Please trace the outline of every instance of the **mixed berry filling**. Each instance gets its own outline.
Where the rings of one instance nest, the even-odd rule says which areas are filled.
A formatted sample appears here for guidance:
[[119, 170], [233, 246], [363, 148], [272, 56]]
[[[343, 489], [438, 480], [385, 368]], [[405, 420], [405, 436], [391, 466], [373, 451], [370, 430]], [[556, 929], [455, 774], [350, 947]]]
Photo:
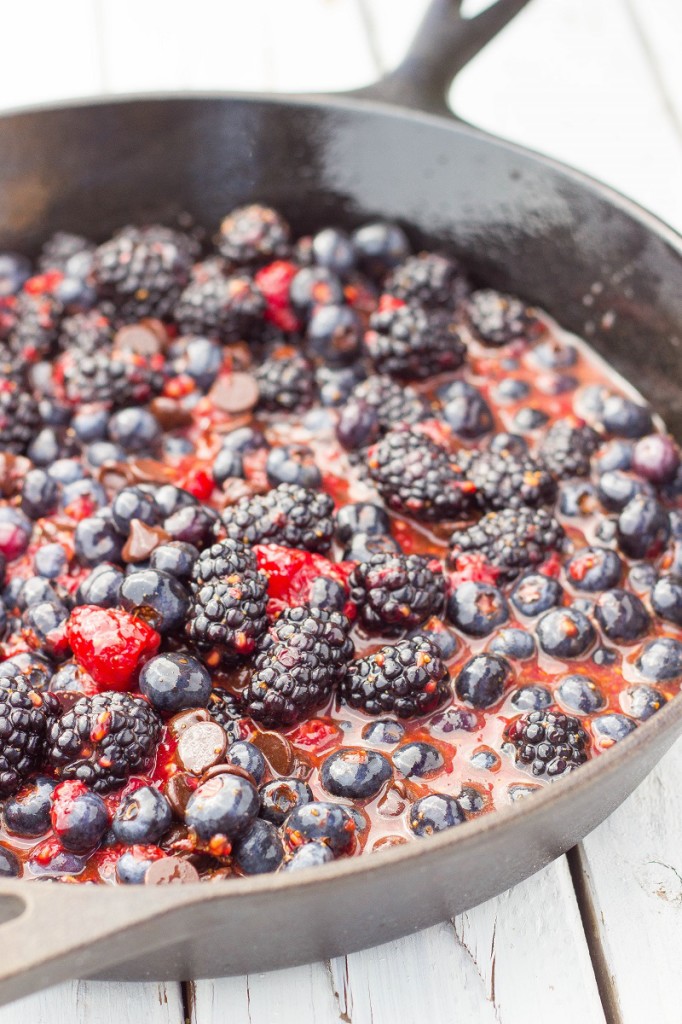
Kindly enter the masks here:
[[48, 239], [36, 263], [3, 253], [0, 268], [0, 873], [69, 882], [153, 884], [296, 870], [413, 841], [501, 808], [564, 776], [630, 734], [678, 693], [682, 679], [682, 472], [679, 449], [649, 408], [578, 340], [518, 298], [475, 286], [460, 263], [443, 252], [413, 252], [402, 228], [384, 222], [297, 238], [281, 213], [256, 203], [226, 214], [212, 242], [199, 231], [150, 225], [124, 228], [101, 245], [65, 232]]

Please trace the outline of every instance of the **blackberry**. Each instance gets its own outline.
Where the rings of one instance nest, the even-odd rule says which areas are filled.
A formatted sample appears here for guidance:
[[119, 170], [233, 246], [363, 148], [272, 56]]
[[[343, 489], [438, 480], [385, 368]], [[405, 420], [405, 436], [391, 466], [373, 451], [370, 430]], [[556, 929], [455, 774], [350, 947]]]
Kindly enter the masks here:
[[131, 351], [112, 351], [108, 350], [85, 353], [72, 350], [65, 352], [56, 365], [56, 378], [64, 400], [73, 405], [99, 403], [111, 408], [121, 408], [145, 403], [162, 389], [163, 376], [153, 369], [146, 358]]
[[242, 736], [240, 725], [243, 715], [241, 700], [236, 694], [219, 687], [214, 687], [210, 693], [207, 709], [212, 718], [221, 726], [226, 733], [230, 743], [240, 740]]
[[246, 544], [272, 543], [319, 552], [327, 550], [331, 543], [334, 530], [332, 515], [334, 506], [332, 498], [325, 494], [292, 484], [281, 484], [263, 496], [245, 497], [223, 511], [222, 518], [228, 537]]
[[554, 479], [541, 463], [528, 454], [517, 454], [505, 448], [501, 450], [474, 452], [462, 461], [463, 472], [476, 488], [476, 498], [480, 507], [486, 511], [508, 508], [516, 509], [523, 506], [534, 507], [551, 504], [556, 496], [556, 485]]
[[247, 569], [242, 572], [230, 572], [221, 578], [214, 578], [203, 584], [195, 584], [192, 604], [186, 626], [187, 635], [195, 645], [205, 663], [210, 666], [229, 665], [252, 653], [259, 638], [266, 628], [267, 578], [262, 572]]
[[361, 709], [371, 715], [395, 714], [400, 718], [408, 718], [433, 712], [451, 696], [450, 678], [436, 644], [426, 637], [419, 635], [385, 647], [375, 653], [351, 663], [339, 691], [341, 698], [352, 707]]
[[518, 339], [530, 339], [539, 335], [542, 331], [542, 325], [535, 310], [518, 299], [491, 289], [482, 289], [472, 293], [467, 305], [467, 312], [474, 331], [486, 345], [501, 346]]
[[261, 640], [251, 679], [243, 694], [243, 708], [253, 719], [269, 727], [289, 726], [299, 721], [327, 702], [334, 688], [344, 679], [354, 646], [348, 636], [350, 625], [344, 614], [334, 611], [330, 612], [315, 608], [297, 607], [285, 611]]
[[548, 430], [539, 448], [539, 454], [549, 470], [561, 479], [566, 477], [587, 475], [590, 470], [590, 458], [600, 445], [599, 435], [589, 426], [577, 424], [568, 419], [563, 419], [555, 422]]
[[111, 239], [98, 247], [93, 255], [92, 276], [98, 295], [113, 302], [121, 321], [134, 321], [146, 317], [169, 317], [189, 279], [190, 270], [196, 251], [188, 237], [165, 227], [154, 225], [147, 228], [125, 227]]
[[61, 324], [59, 336], [59, 347], [63, 350], [69, 350], [87, 355], [110, 350], [113, 339], [113, 331], [108, 318], [100, 311], [95, 309], [87, 312], [80, 312], [68, 317], [64, 318]]
[[438, 615], [443, 607], [445, 596], [445, 582], [440, 563], [417, 555], [379, 553], [355, 567], [349, 578], [350, 600], [358, 606], [361, 624], [371, 632], [391, 633], [414, 628], [432, 615]]
[[85, 258], [95, 250], [95, 244], [84, 237], [73, 233], [58, 231], [49, 238], [42, 247], [38, 261], [39, 269], [44, 272], [49, 271], [58, 271], [67, 275], [70, 270], [70, 263], [74, 257], [81, 257]]
[[564, 714], [557, 709], [551, 708], [529, 712], [512, 721], [506, 731], [506, 737], [514, 745], [516, 762], [529, 767], [533, 775], [539, 776], [545, 774], [551, 777], [559, 776], [571, 771], [587, 760], [588, 737], [577, 719]]
[[290, 229], [288, 224], [276, 210], [260, 204], [252, 204], [232, 210], [222, 221], [217, 240], [217, 246], [221, 254], [232, 263], [241, 264], [256, 264], [286, 257], [290, 250]]
[[17, 319], [9, 335], [8, 342], [9, 350], [14, 358], [32, 364], [50, 355], [57, 339], [60, 316], [62, 311], [59, 303], [49, 294], [35, 294], [23, 292], [17, 297], [15, 310]]
[[453, 533], [451, 539], [450, 559], [456, 565], [459, 556], [474, 553], [480, 553], [490, 565], [498, 569], [501, 577], [505, 579], [514, 579], [521, 570], [534, 566], [542, 562], [550, 551], [556, 550], [560, 546], [564, 536], [563, 528], [546, 509], [520, 508], [488, 513], [477, 523]]
[[84, 696], [48, 728], [48, 760], [60, 779], [73, 779], [84, 783], [97, 792], [104, 793], [123, 785], [129, 776], [144, 772], [155, 754], [162, 726], [159, 716], [144, 698], [120, 691], [106, 691], [90, 696]]
[[423, 252], [417, 255], [409, 257], [392, 271], [384, 285], [386, 291], [397, 298], [409, 303], [415, 303], [425, 307], [454, 309], [467, 296], [469, 289], [468, 284], [461, 267], [456, 260], [435, 253]]
[[35, 687], [37, 673], [9, 675], [0, 678], [0, 797], [6, 797], [16, 791], [30, 772], [40, 767], [45, 751], [46, 735], [59, 710], [59, 702], [53, 694], [42, 691], [40, 687]]
[[289, 346], [279, 346], [258, 368], [255, 375], [259, 386], [259, 406], [269, 411], [286, 410], [290, 411], [308, 408], [313, 402], [315, 390], [315, 381], [313, 368], [309, 361], [295, 349]]
[[215, 338], [227, 343], [249, 338], [258, 325], [265, 308], [265, 300], [248, 274], [226, 276], [221, 266], [215, 261], [209, 261], [194, 268], [192, 279], [180, 296], [174, 311], [174, 318], [183, 334], [193, 334]]
[[456, 458], [426, 435], [404, 426], [395, 428], [369, 450], [367, 461], [369, 475], [388, 507], [419, 520], [436, 521], [460, 519], [469, 515], [474, 505], [476, 488], [464, 475]]
[[373, 375], [355, 386], [349, 400], [364, 403], [376, 411], [380, 428], [383, 433], [399, 423], [415, 424], [429, 417], [430, 411], [427, 401], [416, 391], [409, 386], [400, 385], [387, 376]]
[[194, 563], [192, 571], [192, 579], [199, 586], [236, 574], [241, 574], [247, 571], [256, 571], [257, 567], [256, 559], [252, 550], [240, 542], [231, 538], [227, 538], [204, 550]]
[[16, 454], [23, 454], [35, 436], [41, 424], [41, 418], [37, 401], [32, 395], [22, 390], [15, 381], [0, 381], [0, 451]]
[[447, 311], [441, 309], [429, 311], [417, 306], [400, 305], [394, 308], [380, 309], [371, 316], [369, 328], [364, 336], [364, 346], [377, 372], [404, 379], [423, 379], [439, 373], [458, 369], [465, 361], [466, 347], [461, 339], [458, 326]]

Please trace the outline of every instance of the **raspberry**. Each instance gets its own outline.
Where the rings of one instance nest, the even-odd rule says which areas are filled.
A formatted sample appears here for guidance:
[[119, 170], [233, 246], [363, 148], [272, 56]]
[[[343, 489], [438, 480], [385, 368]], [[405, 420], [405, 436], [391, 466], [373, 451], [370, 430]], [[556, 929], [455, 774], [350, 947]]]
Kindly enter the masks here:
[[497, 510], [524, 506], [535, 507], [552, 503], [556, 496], [556, 485], [553, 478], [540, 462], [526, 454], [517, 454], [505, 448], [501, 450], [475, 452], [462, 460], [463, 471], [476, 488], [476, 499], [483, 510]]
[[431, 616], [439, 614], [443, 606], [445, 595], [445, 583], [440, 562], [415, 555], [379, 553], [372, 556], [370, 560], [359, 564], [350, 575], [349, 581], [351, 601], [358, 606], [361, 624], [371, 632], [392, 633], [414, 628]]
[[528, 766], [533, 775], [539, 776], [545, 774], [553, 778], [570, 772], [588, 759], [587, 747], [589, 740], [579, 721], [562, 713], [556, 708], [551, 707], [540, 711], [533, 711], [520, 716], [512, 721], [506, 731], [506, 737], [514, 745], [516, 762]]
[[452, 533], [450, 557], [455, 569], [459, 568], [461, 556], [479, 552], [494, 567], [498, 569], [501, 577], [512, 580], [522, 570], [542, 563], [548, 554], [560, 546], [564, 537], [563, 528], [546, 509], [532, 509], [524, 507], [518, 510], [510, 509], [487, 513], [478, 523]]
[[298, 272], [300, 268], [294, 264], [283, 260], [278, 260], [264, 267], [255, 274], [255, 282], [266, 300], [265, 319], [281, 330], [287, 332], [295, 332], [301, 327], [300, 322], [291, 305], [289, 297], [289, 291], [291, 282]]
[[160, 635], [143, 621], [135, 618], [120, 609], [107, 609], [92, 605], [84, 605], [75, 608], [71, 613], [66, 628], [66, 636], [76, 660], [92, 677], [101, 689], [127, 690], [132, 688], [137, 672], [144, 660], [156, 653], [160, 643]]
[[217, 261], [209, 261], [194, 268], [191, 281], [181, 294], [174, 311], [174, 317], [183, 334], [193, 334], [217, 338], [227, 344], [243, 339], [249, 339], [258, 326], [265, 308], [265, 300], [248, 274], [226, 276]]
[[237, 264], [254, 264], [284, 257], [290, 252], [290, 228], [282, 216], [272, 208], [259, 204], [252, 204], [232, 210], [222, 221], [217, 241], [219, 251], [228, 260]]
[[337, 582], [347, 591], [349, 570], [351, 563], [332, 563], [322, 555], [304, 550], [289, 548], [274, 544], [256, 546], [254, 550], [258, 566], [268, 577], [268, 593], [270, 600], [269, 611], [282, 610], [280, 606], [296, 606], [308, 603], [312, 585], [320, 577], [328, 577]]
[[425, 307], [454, 309], [467, 296], [469, 289], [467, 280], [457, 261], [434, 253], [423, 252], [418, 255], [409, 257], [391, 272], [384, 285], [386, 291], [407, 303], [414, 303]]
[[601, 442], [598, 434], [589, 426], [575, 422], [569, 419], [562, 419], [555, 422], [547, 432], [540, 446], [539, 453], [547, 468], [560, 478], [588, 475], [590, 471], [590, 458], [599, 446]]
[[403, 305], [390, 309], [381, 309], [370, 317], [370, 329], [365, 333], [364, 343], [366, 350], [378, 373], [406, 379], [423, 379], [439, 373], [458, 369], [465, 361], [466, 347], [461, 339], [459, 331], [450, 314], [443, 310], [428, 311], [416, 306]]
[[314, 371], [311, 363], [295, 349], [289, 346], [280, 346], [257, 368], [256, 377], [259, 388], [259, 406], [270, 411], [283, 410], [301, 410], [310, 406], [313, 401], [315, 389]]
[[433, 712], [451, 696], [451, 687], [449, 673], [441, 658], [437, 644], [425, 636], [420, 635], [383, 647], [380, 651], [352, 663], [340, 688], [340, 697], [352, 707], [361, 709], [371, 715], [390, 713], [404, 719]]
[[486, 345], [501, 346], [519, 339], [532, 339], [542, 333], [542, 325], [535, 310], [531, 307], [527, 306], [518, 299], [490, 289], [474, 291], [469, 300], [467, 310], [474, 331]]
[[328, 495], [292, 484], [281, 484], [265, 495], [241, 498], [236, 504], [225, 508], [222, 517], [228, 536], [245, 544], [280, 543], [289, 547], [321, 552], [330, 548], [334, 529], [332, 516], [334, 505], [333, 500]]
[[5, 797], [16, 791], [30, 772], [40, 767], [44, 755], [46, 734], [59, 709], [59, 701], [54, 695], [34, 688], [31, 677], [23, 675], [0, 676], [0, 797]]

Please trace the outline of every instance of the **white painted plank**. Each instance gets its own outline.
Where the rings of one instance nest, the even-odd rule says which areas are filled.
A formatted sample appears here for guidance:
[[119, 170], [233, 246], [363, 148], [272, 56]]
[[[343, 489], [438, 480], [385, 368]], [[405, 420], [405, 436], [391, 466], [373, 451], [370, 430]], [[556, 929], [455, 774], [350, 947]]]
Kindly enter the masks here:
[[326, 1024], [337, 1021], [367, 1024], [470, 1022], [474, 1024], [528, 1024], [528, 1006], [542, 1006], [543, 1019], [561, 1022], [576, 1019], [588, 1024], [603, 1024], [604, 1019], [566, 861], [562, 858], [527, 882], [454, 920], [407, 938], [331, 961], [289, 971], [196, 983], [192, 1024], [222, 1024], [229, 1014], [231, 1024]]
[[60, 985], [0, 1008], [0, 1024], [143, 1024], [185, 1024], [180, 985], [176, 983], [151, 983], [89, 982], [76, 981]]
[[679, 783], [682, 773], [682, 741], [677, 744], [635, 794], [581, 845], [581, 860], [609, 976], [613, 979], [622, 1024], [642, 1024], [645, 1020], [663, 1024], [677, 1024], [681, 1021], [679, 967], [682, 945], [682, 793]]

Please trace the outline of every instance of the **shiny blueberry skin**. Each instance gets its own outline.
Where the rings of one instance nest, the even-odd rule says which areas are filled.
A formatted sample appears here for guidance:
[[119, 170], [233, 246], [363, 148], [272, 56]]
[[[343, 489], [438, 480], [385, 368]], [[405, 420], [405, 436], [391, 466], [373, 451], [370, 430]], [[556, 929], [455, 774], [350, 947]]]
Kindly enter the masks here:
[[207, 841], [216, 835], [224, 835], [230, 840], [247, 831], [257, 816], [260, 804], [257, 791], [252, 783], [240, 776], [232, 774], [222, 774], [213, 777], [199, 786], [189, 799], [185, 812], [185, 820], [187, 825], [194, 830], [200, 839]]
[[166, 519], [183, 509], [197, 507], [199, 503], [193, 495], [183, 489], [171, 484], [166, 484], [156, 488], [151, 485], [140, 485], [141, 489], [149, 491], [153, 496], [162, 516]]
[[140, 691], [161, 714], [173, 715], [181, 710], [189, 708], [206, 707], [211, 693], [212, 685], [211, 675], [201, 662], [185, 653], [166, 653], [153, 657], [143, 666], [139, 680]]
[[509, 619], [509, 609], [505, 598], [499, 589], [490, 584], [468, 581], [456, 587], [451, 594], [447, 603], [447, 612], [449, 620], [464, 633], [476, 637], [487, 636]]
[[20, 877], [22, 873], [22, 866], [20, 860], [12, 850], [0, 843], [0, 877]]
[[145, 876], [148, 869], [153, 862], [153, 858], [137, 855], [132, 851], [126, 851], [121, 856], [116, 863], [116, 877], [118, 882], [124, 884], [143, 884], [145, 880]]
[[621, 741], [637, 727], [637, 723], [632, 719], [619, 713], [608, 713], [596, 716], [592, 719], [591, 727], [598, 744], [609, 746], [613, 743]]
[[80, 696], [83, 690], [83, 672], [75, 662], [69, 662], [59, 668], [52, 677], [49, 683], [49, 688], [50, 692], [59, 693], [76, 693]]
[[667, 512], [656, 500], [645, 495], [639, 495], [628, 502], [618, 518], [618, 542], [622, 550], [632, 558], [644, 558], [655, 555], [663, 548], [670, 534], [670, 520]]
[[34, 689], [42, 690], [47, 688], [51, 673], [55, 670], [52, 661], [36, 652], [20, 652], [0, 663], [0, 677], [9, 677], [19, 674], [37, 673], [38, 675], [31, 680]]
[[598, 476], [613, 471], [628, 471], [632, 468], [633, 448], [633, 442], [615, 439], [605, 444], [594, 456], [591, 462]]
[[415, 835], [422, 837], [462, 824], [466, 819], [463, 810], [457, 799], [449, 795], [433, 793], [419, 799], [412, 805], [409, 816], [409, 827]]
[[442, 754], [432, 745], [421, 741], [417, 741], [403, 745], [395, 750], [392, 756], [394, 767], [403, 775], [407, 777], [413, 776], [422, 777], [436, 773], [444, 766], [444, 760]]
[[283, 483], [292, 484], [313, 489], [320, 487], [322, 482], [322, 474], [315, 462], [312, 450], [305, 445], [282, 445], [271, 449], [266, 459], [266, 475], [271, 486], [275, 487]]
[[614, 470], [603, 473], [598, 482], [597, 491], [600, 501], [608, 511], [620, 511], [634, 498], [639, 495], [647, 494], [651, 495], [652, 491], [651, 487], [631, 474], [618, 470]]
[[552, 609], [544, 614], [537, 624], [537, 635], [540, 646], [544, 652], [559, 659], [580, 657], [591, 647], [595, 639], [595, 630], [588, 618], [580, 611], [570, 608]]
[[528, 452], [528, 443], [521, 435], [507, 432], [501, 432], [494, 435], [490, 440], [488, 447], [491, 452], [498, 452], [506, 451], [513, 455], [522, 455]]
[[47, 516], [56, 511], [59, 497], [59, 484], [43, 469], [32, 469], [25, 475], [21, 495], [21, 510], [25, 515], [34, 520]]
[[129, 453], [145, 453], [153, 450], [161, 437], [161, 427], [151, 412], [145, 409], [129, 407], [116, 412], [112, 415], [109, 422], [109, 439], [120, 445]]
[[511, 601], [521, 614], [530, 617], [534, 617], [559, 604], [563, 595], [562, 588], [556, 579], [537, 573], [532, 573], [520, 579], [515, 585], [511, 593]]
[[525, 407], [518, 411], [514, 417], [513, 424], [515, 430], [526, 432], [537, 430], [547, 422], [549, 418], [547, 414], [539, 408]]
[[601, 421], [607, 432], [626, 438], [639, 438], [651, 432], [653, 424], [650, 410], [621, 395], [610, 395], [604, 402], [600, 414]]
[[631, 643], [647, 632], [649, 625], [649, 616], [643, 603], [635, 594], [622, 589], [616, 588], [601, 594], [597, 601], [595, 612], [596, 618], [604, 634], [613, 641], [619, 643]]
[[263, 434], [259, 431], [251, 427], [241, 427], [232, 431], [225, 436], [223, 440], [223, 447], [226, 447], [243, 455], [252, 452], [268, 447], [268, 444]]
[[606, 703], [604, 696], [595, 682], [587, 676], [577, 673], [566, 675], [559, 685], [557, 691], [558, 698], [562, 705], [572, 711], [587, 715], [598, 711], [604, 707]]
[[530, 387], [528, 383], [516, 378], [509, 377], [501, 380], [494, 390], [494, 398], [496, 403], [502, 405], [515, 403], [524, 399], [530, 394]]
[[62, 485], [68, 485], [83, 479], [86, 475], [83, 467], [79, 462], [74, 459], [68, 458], [60, 458], [49, 467], [47, 471], [51, 479]]
[[180, 507], [163, 521], [163, 529], [175, 540], [191, 544], [199, 548], [203, 548], [212, 536], [214, 526], [217, 520], [217, 515], [214, 510], [204, 506], [192, 505]]
[[353, 748], [346, 748], [335, 752], [325, 759], [320, 769], [320, 780], [323, 787], [330, 793], [336, 796], [354, 799], [368, 799], [376, 795], [384, 784], [392, 776], [391, 765], [384, 755], [376, 751]]
[[637, 663], [638, 670], [645, 678], [655, 682], [663, 681], [676, 678], [682, 675], [682, 642], [671, 638], [661, 637], [647, 643], [644, 647]]
[[112, 828], [116, 840], [126, 845], [144, 844], [157, 842], [170, 826], [172, 819], [171, 808], [164, 796], [154, 786], [143, 786], [126, 796], [119, 806], [113, 819]]
[[29, 544], [33, 528], [31, 520], [17, 508], [3, 505], [0, 509], [0, 553], [8, 560], [14, 559], [24, 553]]
[[378, 411], [365, 401], [353, 398], [341, 408], [336, 428], [336, 435], [339, 442], [348, 452], [371, 445], [376, 441], [380, 433], [380, 423]]
[[56, 814], [54, 804], [52, 811], [52, 822], [55, 833], [65, 850], [78, 854], [85, 854], [96, 847], [109, 825], [109, 814], [105, 803], [99, 795], [88, 790], [69, 799], [67, 808]]
[[70, 425], [81, 442], [88, 444], [106, 439], [109, 416], [108, 412], [105, 408], [87, 407], [77, 411], [73, 417]]
[[516, 711], [522, 712], [529, 711], [541, 710], [549, 706], [552, 702], [552, 694], [547, 688], [537, 685], [529, 685], [516, 690], [511, 697], [511, 702]]
[[654, 585], [651, 594], [651, 600], [654, 610], [660, 617], [682, 627], [682, 578], [673, 576], [662, 576]]
[[476, 751], [470, 758], [470, 763], [477, 768], [490, 771], [500, 764], [500, 758], [491, 748], [484, 748]]
[[185, 579], [190, 577], [196, 560], [199, 556], [199, 550], [193, 545], [179, 541], [172, 541], [155, 548], [150, 557], [150, 567], [169, 574], [181, 579]]
[[282, 825], [286, 818], [295, 808], [313, 800], [313, 794], [307, 783], [302, 780], [294, 778], [284, 778], [273, 780], [262, 786], [260, 790], [261, 807], [259, 816], [278, 826]]
[[499, 631], [489, 643], [488, 650], [493, 653], [517, 660], [526, 660], [532, 658], [536, 652], [536, 645], [532, 634], [526, 630], [514, 627], [508, 627]]
[[54, 579], [66, 570], [68, 563], [68, 558], [65, 550], [62, 544], [56, 543], [51, 543], [43, 546], [37, 550], [34, 556], [34, 567], [37, 574], [42, 577], [49, 579]]
[[381, 278], [388, 271], [403, 261], [410, 252], [410, 246], [404, 231], [396, 224], [385, 222], [376, 222], [367, 224], [357, 229], [351, 237], [360, 267], [371, 276]]
[[595, 509], [597, 498], [595, 488], [589, 481], [564, 481], [559, 488], [558, 500], [559, 510], [564, 516], [575, 517], [589, 514]]
[[336, 513], [336, 536], [341, 544], [346, 544], [358, 533], [364, 533], [370, 536], [388, 534], [390, 527], [389, 519], [385, 511], [381, 506], [368, 502], [344, 505]]
[[321, 841], [312, 841], [294, 850], [293, 854], [289, 860], [284, 863], [283, 871], [294, 871], [317, 866], [330, 862], [334, 859], [334, 855], [331, 849]]
[[294, 308], [304, 316], [308, 316], [315, 306], [336, 305], [344, 301], [343, 285], [337, 276], [325, 266], [303, 267], [292, 279], [289, 290], [289, 298]]
[[443, 659], [447, 660], [453, 657], [456, 653], [459, 646], [459, 642], [457, 637], [452, 630], [448, 628], [437, 619], [429, 619], [428, 624], [419, 627], [408, 634], [408, 637], [424, 636], [433, 641], [437, 646]]
[[367, 724], [362, 731], [362, 738], [370, 743], [390, 746], [399, 743], [403, 737], [405, 730], [403, 725], [396, 721], [389, 719], [378, 719]]
[[486, 802], [484, 796], [479, 790], [472, 786], [464, 786], [461, 790], [457, 798], [461, 808], [468, 814], [473, 814], [478, 813], [484, 809]]
[[4, 803], [4, 819], [8, 831], [21, 837], [35, 838], [44, 834], [50, 829], [51, 823], [50, 815], [52, 794], [56, 784], [53, 780], [43, 776], [37, 776], [31, 783], [25, 786], [16, 794]]
[[90, 478], [86, 478], [64, 485], [60, 499], [60, 508], [67, 509], [72, 505], [84, 499], [88, 500], [90, 505], [99, 510], [104, 510], [107, 501], [106, 492], [100, 483]]
[[323, 366], [316, 368], [316, 381], [319, 391], [320, 403], [327, 408], [335, 408], [341, 406], [348, 400], [353, 389], [362, 378], [359, 367], [330, 368]]
[[114, 562], [120, 562], [125, 540], [116, 529], [113, 523], [99, 516], [94, 516], [78, 521], [74, 536], [74, 549], [77, 557], [81, 564], [96, 566], [105, 561]]
[[243, 769], [251, 774], [257, 786], [262, 783], [266, 770], [266, 763], [264, 755], [258, 747], [246, 740], [240, 740], [230, 744], [225, 757], [225, 761]]
[[214, 461], [212, 468], [212, 472], [214, 480], [217, 486], [222, 487], [226, 480], [233, 478], [243, 478], [244, 474], [243, 458], [240, 453], [228, 447], [224, 446], [218, 453]]
[[107, 441], [96, 441], [86, 447], [85, 452], [85, 456], [89, 465], [96, 468], [103, 465], [107, 462], [124, 462], [126, 458], [126, 452], [119, 446]]
[[640, 721], [645, 721], [658, 711], [663, 705], [667, 703], [667, 699], [664, 694], [654, 687], [643, 685], [628, 688], [620, 697], [622, 708], [629, 716]]
[[643, 478], [657, 485], [669, 483], [675, 478], [680, 464], [680, 454], [676, 444], [671, 437], [661, 434], [652, 434], [640, 439], [635, 445], [633, 457], [633, 470]]
[[66, 454], [66, 448], [63, 431], [58, 428], [44, 427], [34, 438], [28, 448], [27, 455], [36, 466], [47, 467], [54, 463]]
[[356, 262], [356, 248], [347, 233], [338, 228], [330, 227], [322, 230], [313, 236], [311, 243], [312, 254], [314, 262], [319, 266], [323, 266], [342, 277], [354, 269]]
[[369, 561], [372, 555], [382, 552], [395, 553], [400, 551], [400, 547], [393, 537], [389, 535], [385, 535], [358, 533], [352, 537], [349, 545], [344, 552], [344, 559], [360, 562]]
[[136, 519], [150, 526], [157, 524], [160, 517], [160, 513], [153, 496], [137, 487], [125, 487], [117, 493], [112, 503], [112, 518], [117, 529], [126, 537], [129, 533], [132, 520]]
[[344, 851], [353, 843], [356, 827], [346, 808], [340, 805], [319, 801], [313, 801], [296, 807], [287, 818], [284, 825], [284, 835], [290, 846], [298, 845], [301, 841], [306, 842], [322, 841], [335, 853]]
[[[69, 612], [61, 602], [49, 601], [43, 601], [36, 604], [32, 604], [24, 613], [22, 617], [22, 624], [36, 639], [39, 643], [41, 648], [48, 653], [53, 653], [54, 649], [49, 636], [56, 633], [65, 622], [68, 617]], [[54, 639], [58, 641], [59, 637], [55, 635]]]
[[338, 304], [319, 305], [311, 314], [307, 331], [308, 347], [313, 356], [325, 361], [329, 365], [341, 365], [354, 361], [359, 350], [362, 333], [362, 326], [358, 313], [349, 306]]
[[0, 253], [0, 295], [4, 298], [13, 295], [19, 291], [25, 281], [31, 276], [32, 270], [31, 264], [26, 256], [7, 251]]
[[574, 346], [567, 343], [552, 339], [539, 343], [532, 351], [532, 362], [544, 369], [549, 370], [567, 369], [575, 365], [577, 361], [577, 352]]
[[184, 371], [197, 382], [200, 389], [205, 390], [211, 387], [223, 363], [224, 353], [222, 346], [215, 341], [205, 338], [192, 338], [188, 343], [185, 351], [186, 361]]
[[239, 838], [232, 852], [233, 857], [237, 864], [246, 875], [251, 875], [267, 873], [274, 871], [278, 868], [282, 861], [284, 853], [282, 842], [276, 827], [268, 821], [260, 819], [256, 819], [247, 832]]
[[566, 564], [566, 576], [569, 582], [577, 589], [591, 592], [604, 590], [617, 586], [622, 572], [622, 563], [617, 553], [610, 549], [599, 547], [587, 547], [578, 551]]
[[141, 614], [162, 635], [183, 630], [189, 609], [189, 596], [183, 584], [175, 577], [155, 569], [145, 569], [131, 573], [124, 579], [120, 593], [120, 603], [127, 612]]
[[490, 409], [483, 396], [477, 388], [465, 381], [456, 381], [447, 387], [446, 402], [443, 411], [443, 416], [454, 433], [465, 439], [475, 439], [491, 431], [494, 425], [493, 417]]
[[477, 708], [484, 708], [495, 704], [501, 697], [508, 682], [512, 675], [511, 667], [504, 657], [494, 654], [484, 653], [475, 656], [466, 663], [458, 674], [455, 685], [457, 696], [462, 700]]
[[429, 727], [431, 732], [447, 735], [457, 731], [472, 732], [479, 728], [479, 720], [476, 714], [469, 709], [449, 707], [438, 713], [431, 719]]
[[89, 575], [82, 580], [77, 592], [77, 604], [90, 604], [105, 608], [111, 608], [119, 604], [120, 592], [124, 577], [123, 571], [117, 566], [105, 563], [95, 567]]
[[40, 576], [33, 576], [25, 579], [22, 584], [16, 595], [16, 605], [19, 610], [24, 611], [37, 604], [45, 602], [53, 602], [57, 603], [59, 599], [50, 581]]

